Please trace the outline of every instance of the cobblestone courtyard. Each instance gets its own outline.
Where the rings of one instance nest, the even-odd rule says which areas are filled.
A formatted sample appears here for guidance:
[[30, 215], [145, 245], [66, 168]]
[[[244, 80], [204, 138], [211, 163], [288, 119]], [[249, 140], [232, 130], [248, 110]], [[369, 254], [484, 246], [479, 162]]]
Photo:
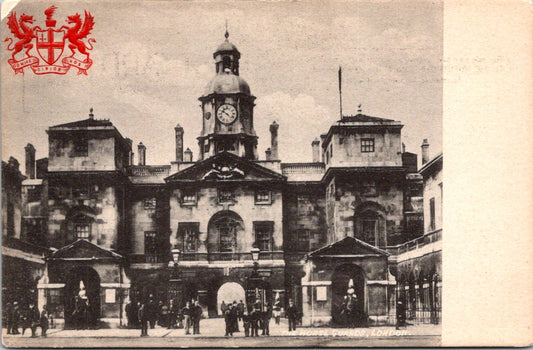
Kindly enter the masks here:
[[[249, 347], [326, 346], [360, 347], [369, 346], [440, 346], [441, 338], [441, 327], [433, 325], [410, 326], [397, 330], [393, 327], [379, 327], [350, 329], [325, 327], [319, 328], [309, 328], [299, 327], [296, 331], [288, 332], [287, 320], [282, 320], [280, 326], [271, 321], [270, 332], [270, 337], [265, 336], [246, 338], [242, 328], [233, 338], [224, 336], [224, 322], [222, 318], [201, 320], [201, 335], [185, 335], [183, 329], [169, 329], [158, 327], [149, 330], [149, 338], [139, 338], [140, 330], [132, 329], [67, 330], [57, 329], [49, 330], [47, 338], [31, 338], [31, 333], [28, 329], [24, 336], [6, 335], [3, 329], [3, 345], [9, 347], [132, 347], [190, 347]], [[36, 334], [41, 334], [39, 329]]]

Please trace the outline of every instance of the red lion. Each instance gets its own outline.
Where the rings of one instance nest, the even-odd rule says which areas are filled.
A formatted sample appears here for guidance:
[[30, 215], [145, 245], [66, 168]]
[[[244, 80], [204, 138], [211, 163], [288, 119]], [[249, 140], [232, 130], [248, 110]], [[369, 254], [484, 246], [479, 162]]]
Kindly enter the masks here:
[[81, 53], [87, 56], [84, 62], [89, 62], [89, 55], [88, 51], [93, 49], [91, 42], [96, 42], [96, 40], [92, 38], [88, 39], [88, 43], [91, 47], [87, 47], [86, 43], [80, 40], [86, 37], [94, 27], [94, 17], [89, 13], [85, 10], [85, 20], [82, 27], [82, 21], [80, 16], [77, 12], [75, 15], [67, 16], [69, 25], [74, 23], [74, 26], [70, 27], [66, 26], [63, 26], [59, 29], [68, 29], [64, 37], [70, 41], [69, 47], [72, 52], [71, 58], [75, 55], [75, 48]]
[[41, 29], [38, 27], [34, 27], [32, 28], [27, 26], [26, 23], [33, 24], [34, 21], [33, 16], [27, 15], [23, 13], [20, 17], [19, 22], [17, 22], [17, 17], [15, 12], [12, 12], [9, 16], [8, 21], [8, 25], [10, 29], [14, 36], [20, 40], [15, 43], [13, 47], [9, 47], [13, 44], [13, 38], [6, 38], [4, 41], [12, 40], [8, 45], [8, 50], [13, 51], [12, 56], [13, 60], [16, 60], [15, 57], [16, 54], [21, 51], [25, 48], [26, 56], [30, 57], [29, 52], [33, 47], [33, 44], [30, 42], [37, 36], [33, 33], [35, 29]]

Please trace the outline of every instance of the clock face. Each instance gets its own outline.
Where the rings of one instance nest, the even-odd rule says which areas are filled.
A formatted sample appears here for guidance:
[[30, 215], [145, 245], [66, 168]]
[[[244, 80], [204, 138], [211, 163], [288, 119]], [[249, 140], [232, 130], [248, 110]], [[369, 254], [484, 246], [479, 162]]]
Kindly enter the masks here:
[[227, 104], [222, 104], [218, 109], [216, 115], [219, 121], [225, 124], [229, 124], [233, 122], [234, 122], [237, 117], [237, 113], [236, 109], [233, 105]]

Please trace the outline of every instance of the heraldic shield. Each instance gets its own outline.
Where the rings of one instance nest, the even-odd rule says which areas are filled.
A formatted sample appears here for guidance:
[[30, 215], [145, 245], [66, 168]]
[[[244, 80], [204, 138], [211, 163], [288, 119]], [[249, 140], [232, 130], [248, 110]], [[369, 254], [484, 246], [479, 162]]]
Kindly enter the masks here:
[[49, 28], [45, 30], [36, 30], [37, 38], [37, 43], [36, 47], [38, 52], [40, 56], [44, 61], [50, 65], [53, 65], [61, 56], [63, 52], [65, 43], [65, 30], [56, 30]]

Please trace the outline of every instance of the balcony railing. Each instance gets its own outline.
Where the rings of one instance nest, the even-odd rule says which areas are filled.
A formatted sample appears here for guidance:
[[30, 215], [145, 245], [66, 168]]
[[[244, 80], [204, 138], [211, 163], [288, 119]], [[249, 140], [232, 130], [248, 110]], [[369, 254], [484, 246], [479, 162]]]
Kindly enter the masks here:
[[[234, 253], [232, 252], [214, 252], [206, 253], [186, 252], [182, 252], [179, 257], [180, 262], [187, 261], [205, 261], [209, 262], [220, 261], [252, 261], [251, 253], [247, 252]], [[159, 263], [164, 262], [162, 258], [149, 255], [137, 254], [131, 254], [129, 258], [130, 263]], [[272, 260], [283, 259], [284, 255], [282, 251], [275, 251], [269, 252], [265, 251], [260, 253], [259, 260]]]
[[428, 244], [436, 242], [442, 240], [442, 229], [438, 229], [427, 233], [422, 236], [410, 241], [404, 243], [399, 245], [386, 247], [384, 249], [388, 252], [394, 255], [397, 255], [420, 248]]

